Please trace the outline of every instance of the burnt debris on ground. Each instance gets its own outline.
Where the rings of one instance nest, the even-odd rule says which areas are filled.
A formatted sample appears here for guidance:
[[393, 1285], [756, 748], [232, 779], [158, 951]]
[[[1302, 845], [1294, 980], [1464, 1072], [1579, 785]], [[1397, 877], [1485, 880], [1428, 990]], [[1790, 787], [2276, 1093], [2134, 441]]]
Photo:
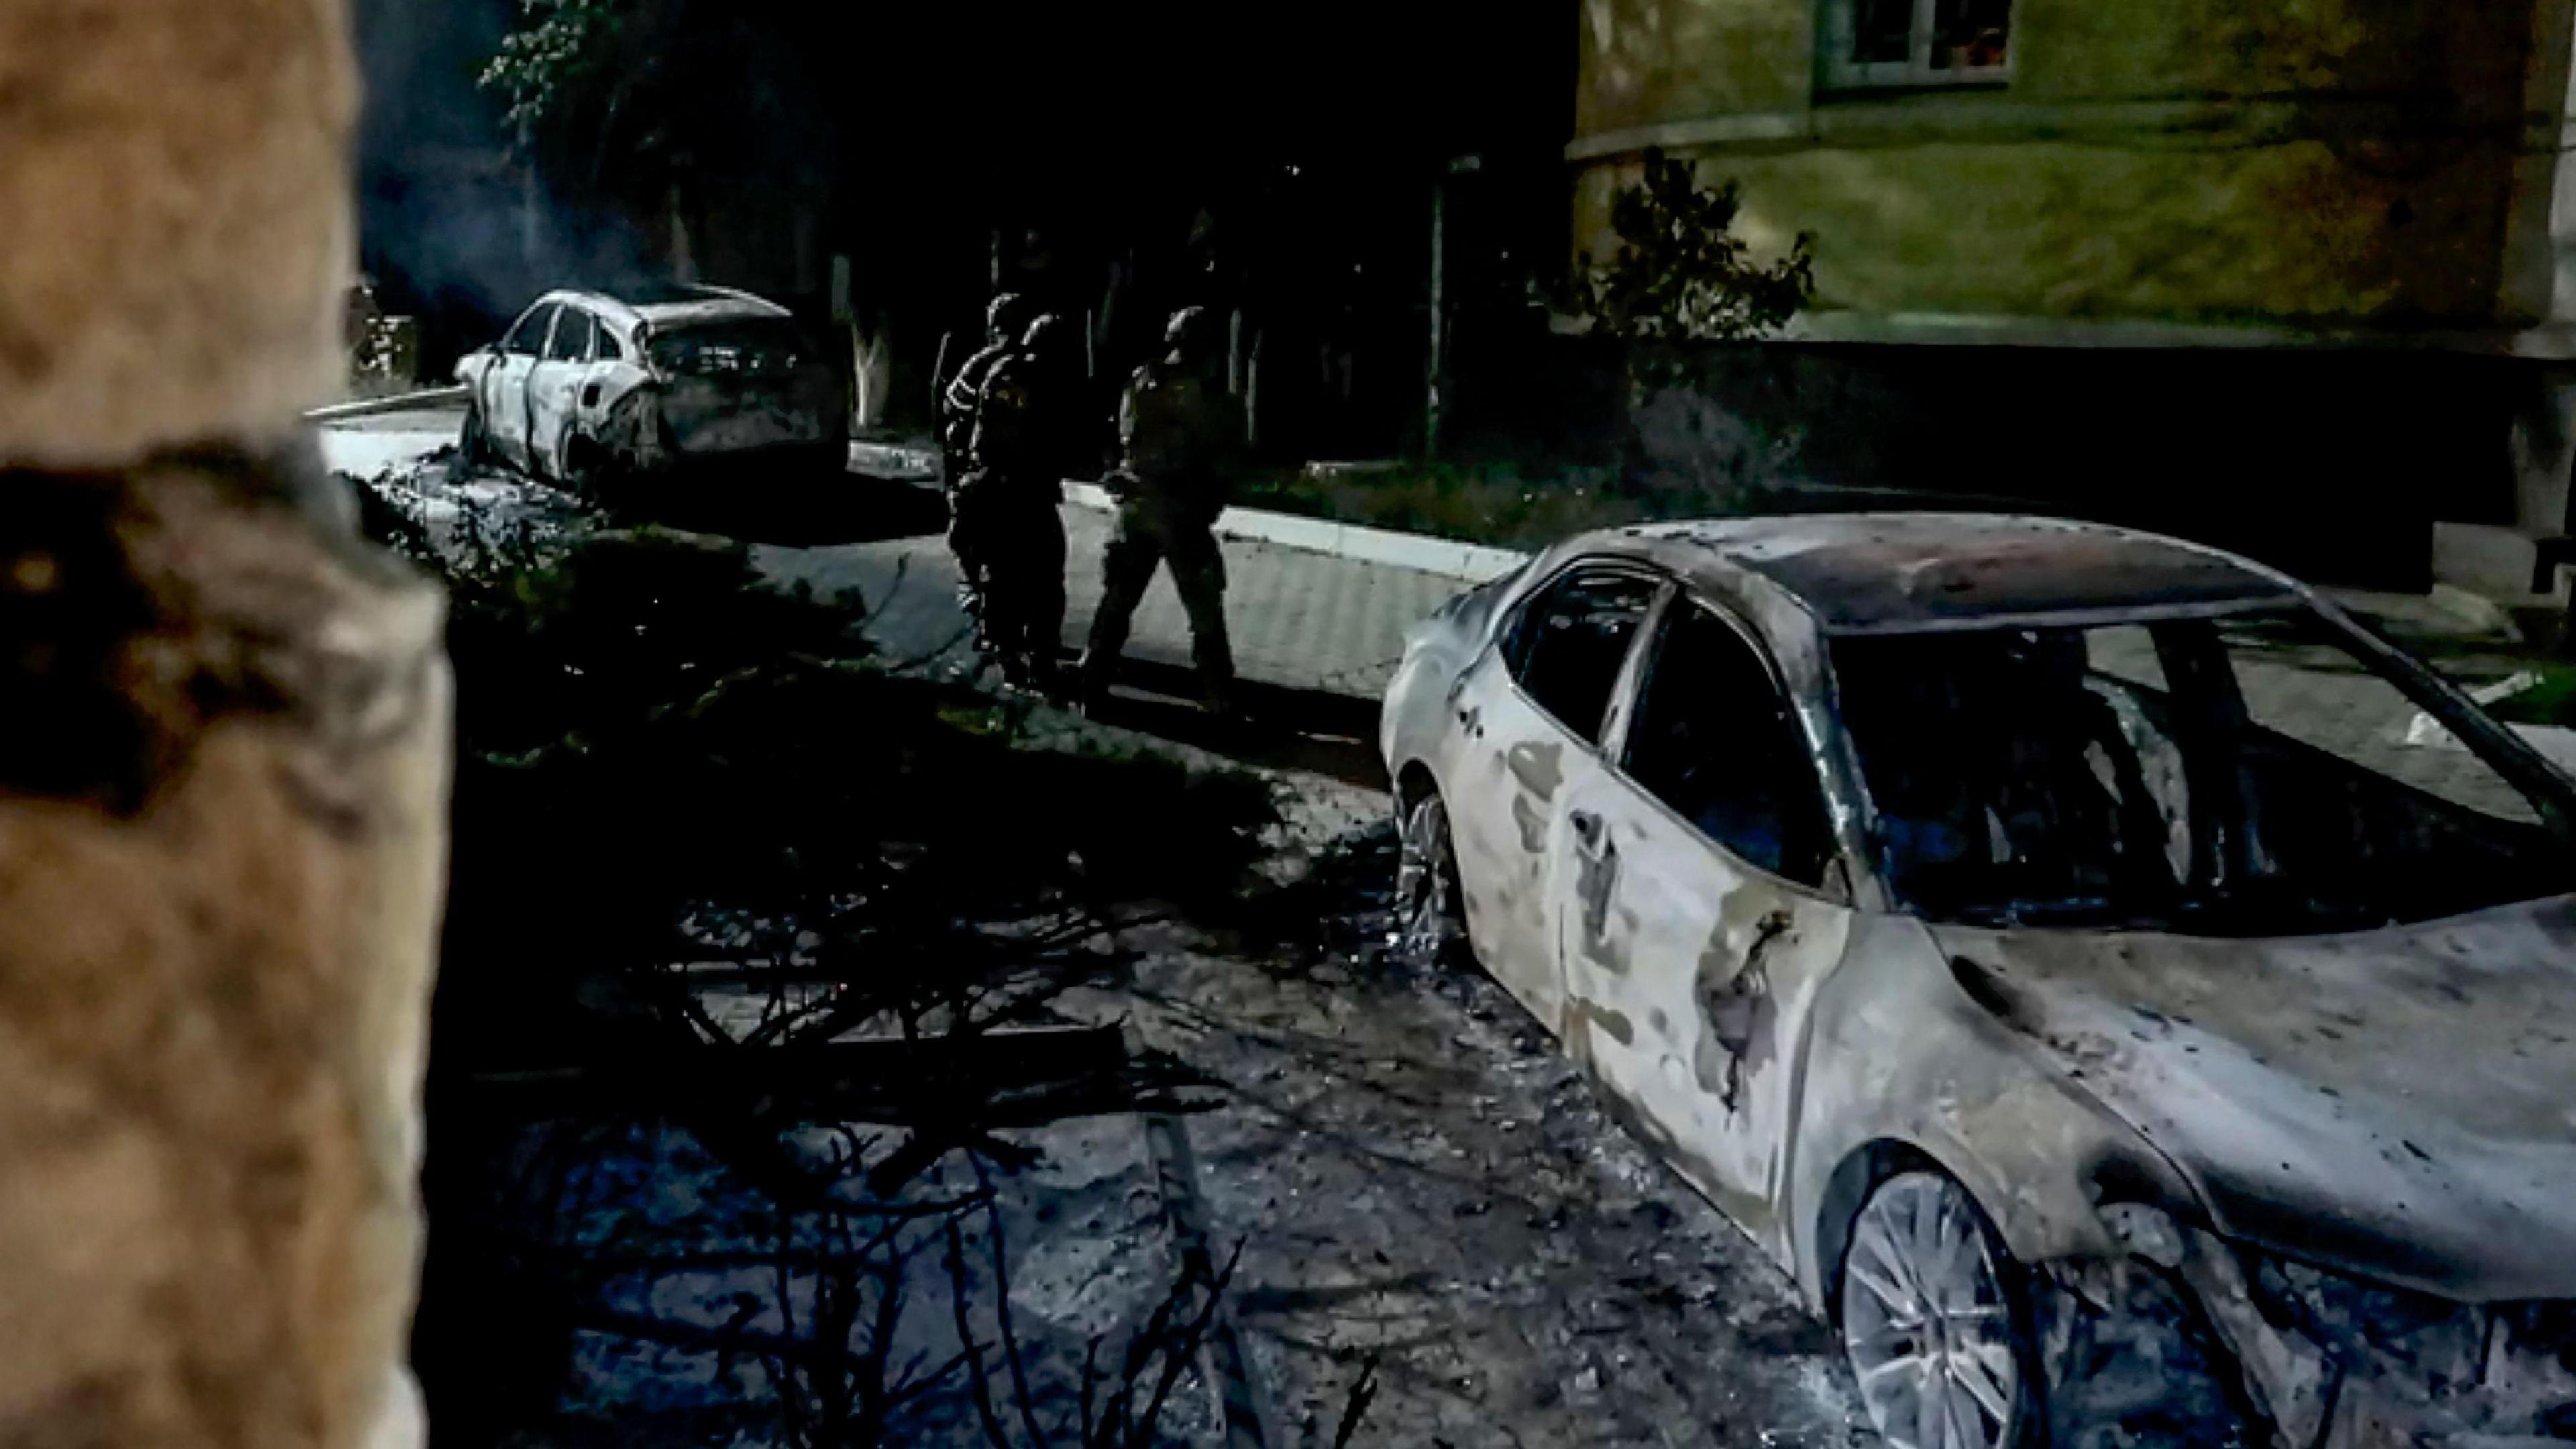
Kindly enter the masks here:
[[1481, 980], [1419, 969], [1385, 952], [1385, 797], [1308, 774], [1263, 773], [1027, 703], [979, 695], [872, 653], [857, 609], [765, 583], [732, 542], [659, 529], [408, 528], [370, 511], [450, 584], [461, 728], [454, 882], [430, 1081], [430, 1258], [415, 1355], [443, 1435], [486, 1443], [1447, 1444], [1654, 1443], [1657, 1423], [1724, 1445], [1857, 1443], [1828, 1342], [1746, 1244], [1602, 1117], [1570, 1065]]
[[[438, 541], [387, 529], [448, 579], [460, 707], [455, 860], [431, 1081], [431, 1258], [415, 1356], [443, 1429], [469, 1441], [858, 1443], [969, 1442], [1138, 1445], [1191, 1420], [1221, 1264], [1162, 1250], [1152, 1175], [1132, 1164], [1142, 1117], [1189, 1109], [1192, 1074], [1109, 1033], [1067, 1032], [1050, 1002], [1071, 984], [1116, 976], [1124, 922], [1232, 896], [1246, 879], [1273, 813], [1263, 781], [1130, 755], [1027, 750], [994, 702], [874, 661], [853, 617], [765, 585], [731, 542], [652, 529], [484, 533], [471, 526]], [[1088, 1174], [1118, 1290], [1056, 1279], [1045, 1234], [1011, 1219], [1047, 1208], [1050, 1170]], [[1020, 1293], [1003, 1292], [1011, 1238], [1034, 1244]], [[1052, 1290], [1067, 1308], [1016, 1319], [1013, 1307]]]

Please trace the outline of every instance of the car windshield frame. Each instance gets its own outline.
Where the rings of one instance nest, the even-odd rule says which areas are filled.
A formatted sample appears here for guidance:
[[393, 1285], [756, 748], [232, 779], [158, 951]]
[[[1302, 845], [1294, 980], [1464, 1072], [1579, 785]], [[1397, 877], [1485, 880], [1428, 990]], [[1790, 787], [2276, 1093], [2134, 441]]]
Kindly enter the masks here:
[[[2099, 610], [1993, 619], [1971, 627], [1830, 632], [1825, 637], [1825, 681], [1836, 726], [1853, 761], [1864, 848], [1889, 900], [1900, 910], [1937, 922], [1962, 925], [2131, 929], [2228, 938], [2289, 937], [2384, 927], [2576, 893], [2576, 783], [2507, 727], [2490, 717], [2456, 684], [2326, 600], [2253, 600], [2234, 608]], [[2195, 735], [2192, 749], [2221, 755], [2235, 793], [2192, 808], [2239, 812], [2227, 829], [2247, 830], [2262, 790], [2245, 771], [2248, 752], [2279, 735], [2246, 716], [2237, 673], [2242, 646], [2220, 631], [2277, 622], [2305, 628], [2431, 719], [2530, 806], [2533, 823], [2489, 818], [2470, 806], [2429, 796], [2407, 803], [2455, 834], [2530, 832], [2520, 843], [2539, 846], [2546, 857], [2529, 878], [2499, 876], [2496, 883], [2548, 881], [2544, 888], [2510, 890], [2448, 910], [2412, 913], [2377, 901], [2368, 909], [2291, 908], [2252, 900], [2249, 875], [2225, 887], [2243, 893], [2218, 904], [2067, 897], [1928, 888], [1923, 858], [1908, 858], [1900, 817], [1884, 808], [1877, 753], [1894, 731], [1874, 742], [1867, 722], [1852, 713], [1854, 645], [1992, 637], [2070, 635], [2081, 641], [2089, 631], [2137, 624], [2156, 632], [2160, 656], [2170, 640], [2204, 630], [2203, 651], [2227, 676], [2222, 684], [2178, 675], [2169, 703], [2199, 731], [2211, 728], [2211, 700], [2232, 701], [2237, 715], [2219, 724], [2244, 734]], [[2397, 796], [2424, 796], [2412, 783], [2349, 753], [2300, 746], [2374, 783], [2352, 786]], [[2375, 839], [2357, 853], [2372, 857], [2384, 847]], [[2220, 761], [2194, 761], [2193, 769], [2211, 768]]]

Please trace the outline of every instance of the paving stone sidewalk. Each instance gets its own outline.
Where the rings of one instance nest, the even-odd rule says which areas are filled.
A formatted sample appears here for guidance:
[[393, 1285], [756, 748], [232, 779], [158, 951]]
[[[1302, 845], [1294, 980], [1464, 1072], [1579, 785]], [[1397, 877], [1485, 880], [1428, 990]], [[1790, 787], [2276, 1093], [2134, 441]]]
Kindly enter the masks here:
[[[1226, 609], [1238, 670], [1247, 681], [1298, 690], [1374, 699], [1394, 674], [1407, 629], [1469, 583], [1463, 578], [1242, 539], [1222, 542], [1228, 581]], [[921, 537], [866, 544], [813, 548], [757, 547], [754, 561], [769, 576], [826, 591], [856, 590], [871, 613], [870, 633], [888, 654], [905, 659], [966, 660], [965, 621], [956, 603], [957, 568], [940, 538]], [[1079, 650], [1101, 596], [1101, 557], [1109, 532], [1108, 514], [1069, 502], [1061, 508], [1068, 538], [1066, 650]], [[1150, 663], [1185, 667], [1191, 658], [1188, 623], [1167, 574], [1158, 573], [1136, 617], [1128, 655]]]
[[[1405, 632], [1472, 580], [1473, 568], [1423, 569], [1230, 536], [1222, 542], [1229, 582], [1225, 604], [1240, 674], [1251, 683], [1371, 701], [1381, 694], [1401, 656]], [[870, 632], [889, 657], [935, 665], [969, 663], [965, 622], [956, 600], [957, 571], [942, 538], [924, 535], [867, 543], [805, 547], [755, 545], [757, 566], [781, 582], [804, 582], [820, 593], [855, 591], [871, 615]], [[2315, 660], [2268, 660], [2249, 684], [2276, 726], [2456, 799], [2493, 785], [2452, 779], [2484, 771], [2457, 751], [2429, 750], [2403, 743], [2414, 711], [2385, 686]], [[452, 419], [429, 409], [357, 419], [324, 429], [325, 453], [334, 466], [363, 474], [453, 437]], [[1068, 537], [1066, 651], [1079, 651], [1098, 604], [1109, 514], [1070, 500], [1061, 509]], [[1191, 656], [1188, 624], [1167, 576], [1157, 575], [1136, 618], [1128, 655], [1149, 664], [1186, 667]], [[2411, 643], [2476, 641], [2481, 630], [2421, 597], [2346, 594], [2346, 605], [2376, 617]], [[2467, 653], [2452, 647], [2444, 667], [2473, 679], [2498, 677], [2520, 664], [2515, 646], [2496, 639]], [[890, 506], [920, 485], [853, 475], [852, 486], [884, 490]], [[887, 474], [931, 462], [925, 449], [875, 460]]]

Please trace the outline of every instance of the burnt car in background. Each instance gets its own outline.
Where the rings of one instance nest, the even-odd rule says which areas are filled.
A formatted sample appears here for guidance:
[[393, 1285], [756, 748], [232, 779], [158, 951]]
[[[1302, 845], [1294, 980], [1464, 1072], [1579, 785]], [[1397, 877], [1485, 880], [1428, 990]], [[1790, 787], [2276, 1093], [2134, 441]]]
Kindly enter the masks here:
[[720, 460], [774, 464], [797, 473], [841, 473], [847, 466], [848, 414], [839, 371], [787, 308], [747, 293], [707, 285], [633, 290], [620, 296], [573, 290], [550, 291], [520, 315], [498, 343], [462, 357], [454, 375], [470, 392], [459, 448], [469, 466], [501, 463], [580, 492], [595, 492], [615, 481], [668, 475], [688, 463]]
[[1867, 1411], [1887, 1440], [1916, 1449], [2037, 1445], [2524, 1445], [2576, 1436], [2576, 785], [2451, 683], [2303, 584], [2209, 548], [2112, 528], [2007, 516], [1856, 515], [1653, 525], [1579, 536], [1447, 606], [1414, 634], [1386, 699], [1381, 743], [1400, 801], [1402, 930], [1418, 946], [1458, 940], [1584, 1064], [1631, 1127], [1778, 1262], [1841, 1334]]

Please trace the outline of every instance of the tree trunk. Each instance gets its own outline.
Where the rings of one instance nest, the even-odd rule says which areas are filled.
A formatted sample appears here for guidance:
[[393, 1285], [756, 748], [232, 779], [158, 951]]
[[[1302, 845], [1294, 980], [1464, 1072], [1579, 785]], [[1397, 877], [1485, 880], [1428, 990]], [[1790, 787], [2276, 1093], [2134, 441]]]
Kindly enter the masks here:
[[0, 8], [0, 75], [34, 124], [0, 129], [0, 207], [13, 226], [0, 266], [0, 836], [0, 1341], [0, 1441], [33, 1444], [340, 1446], [417, 1444], [423, 1427], [400, 1360], [413, 1291], [423, 1021], [442, 883], [449, 692], [437, 592], [358, 543], [346, 487], [318, 477], [298, 410], [335, 394], [352, 245], [347, 143], [357, 97], [339, 0], [17, 0]]

